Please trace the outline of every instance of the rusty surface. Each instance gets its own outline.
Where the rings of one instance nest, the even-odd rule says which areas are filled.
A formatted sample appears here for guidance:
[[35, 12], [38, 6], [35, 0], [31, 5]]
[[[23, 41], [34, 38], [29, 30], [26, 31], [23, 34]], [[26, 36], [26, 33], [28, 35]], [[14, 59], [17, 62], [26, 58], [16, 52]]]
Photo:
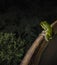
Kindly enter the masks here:
[[47, 46], [46, 47], [43, 51], [41, 55], [41, 57], [39, 63], [36, 65], [57, 65], [57, 33], [53, 38], [53, 39], [49, 41]]
[[[48, 43], [45, 40], [43, 40], [43, 36], [40, 35], [40, 36], [38, 36], [38, 38], [33, 42], [32, 46], [30, 48], [26, 54], [20, 65], [38, 65], [40, 61], [42, 54], [45, 49], [47, 47]], [[57, 33], [57, 21], [56, 21], [51, 25], [53, 28], [54, 33]], [[41, 42], [41, 41], [43, 41]], [[42, 34], [42, 33], [41, 33]], [[40, 44], [41, 43], [41, 44]]]
[[[44, 40], [41, 45], [41, 46], [36, 49], [35, 51], [36, 51], [33, 55], [29, 64], [30, 65], [39, 65], [39, 63], [41, 59], [42, 54], [47, 46], [48, 46], [49, 43], [48, 43]], [[57, 33], [57, 21], [56, 21], [51, 25], [55, 34]], [[38, 49], [40, 50], [37, 50]]]

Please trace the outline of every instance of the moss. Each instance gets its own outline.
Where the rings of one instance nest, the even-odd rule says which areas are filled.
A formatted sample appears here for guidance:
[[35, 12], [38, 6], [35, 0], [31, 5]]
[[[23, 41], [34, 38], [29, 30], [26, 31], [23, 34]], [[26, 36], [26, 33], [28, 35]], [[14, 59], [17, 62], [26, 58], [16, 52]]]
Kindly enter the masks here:
[[0, 36], [0, 65], [18, 65], [20, 63], [23, 56], [24, 52], [25, 41], [21, 39], [21, 37], [16, 38], [15, 34], [11, 33], [2, 33], [1, 31]]

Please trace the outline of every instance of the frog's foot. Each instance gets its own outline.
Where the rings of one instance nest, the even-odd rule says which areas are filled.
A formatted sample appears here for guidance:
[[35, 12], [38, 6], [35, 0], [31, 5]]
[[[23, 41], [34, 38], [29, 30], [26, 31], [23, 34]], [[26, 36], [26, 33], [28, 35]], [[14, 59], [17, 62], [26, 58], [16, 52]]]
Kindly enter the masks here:
[[52, 38], [51, 36], [48, 40], [45, 36], [45, 40], [48, 41], [52, 39]]
[[45, 38], [45, 33], [46, 35], [45, 31], [41, 31], [44, 32], [40, 35], [43, 35]]
[[45, 31], [42, 31], [42, 34], [38, 34], [41, 36], [45, 37]]
[[45, 40], [48, 41], [50, 40], [45, 36]]

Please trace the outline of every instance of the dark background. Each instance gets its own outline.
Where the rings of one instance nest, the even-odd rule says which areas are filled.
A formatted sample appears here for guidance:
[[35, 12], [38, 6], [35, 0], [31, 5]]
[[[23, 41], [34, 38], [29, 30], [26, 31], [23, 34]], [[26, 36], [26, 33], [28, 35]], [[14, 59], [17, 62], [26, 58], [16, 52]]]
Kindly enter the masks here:
[[25, 30], [23, 29], [24, 27], [25, 26], [30, 27], [31, 25], [34, 26], [32, 25], [37, 26], [39, 26], [37, 24], [41, 23], [39, 22], [45, 20], [49, 22], [50, 23], [51, 23], [57, 19], [57, 2], [54, 0], [0, 0], [0, 31], [6, 31], [11, 32], [9, 31], [13, 32], [14, 30], [14, 32], [18, 30], [18, 31], [22, 32], [21, 31], [19, 28], [21, 27], [21, 29]]
[[56, 20], [57, 20], [57, 4], [56, 0], [0, 0], [0, 32], [11, 32], [16, 33], [17, 38], [19, 36], [21, 36], [21, 38], [26, 40], [27, 45], [25, 47], [25, 54], [26, 52], [31, 45], [34, 40], [35, 40], [38, 35], [42, 30], [39, 24], [40, 22], [46, 20], [49, 24], [50, 22], [50, 24]]
[[[13, 14], [13, 12], [17, 14], [18, 13], [21, 13], [19, 14], [20, 18], [21, 16], [27, 17], [28, 15], [28, 19], [30, 17], [39, 16], [36, 18], [41, 17], [39, 18], [44, 17], [45, 20], [45, 18], [50, 20], [56, 18], [57, 10], [57, 2], [54, 0], [33, 0], [35, 1], [29, 0], [23, 0], [25, 1], [21, 0], [22, 1], [18, 0], [0, 0], [0, 14], [7, 14], [9, 15], [9, 13]], [[21, 11], [22, 12], [20, 12], [20, 11]], [[22, 14], [23, 14], [24, 15], [22, 15]], [[5, 15], [5, 16], [6, 16], [7, 15]]]
[[42, 30], [41, 29], [39, 23], [44, 20], [46, 20], [49, 24], [50, 22], [50, 24], [56, 20], [57, 20], [57, 4], [56, 0], [0, 0], [0, 31], [5, 32], [11, 32], [16, 33], [17, 37], [18, 35], [21, 36], [24, 40], [24, 37], [27, 41], [28, 42], [32, 43], [31, 42], [30, 40], [35, 40], [35, 39]]

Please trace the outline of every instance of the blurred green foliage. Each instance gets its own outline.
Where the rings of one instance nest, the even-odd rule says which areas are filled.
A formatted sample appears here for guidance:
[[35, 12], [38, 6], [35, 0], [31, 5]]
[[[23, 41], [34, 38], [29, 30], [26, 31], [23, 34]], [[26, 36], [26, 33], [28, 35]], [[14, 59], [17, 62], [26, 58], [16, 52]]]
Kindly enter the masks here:
[[24, 53], [24, 48], [26, 47], [24, 47], [26, 43], [25, 44], [25, 40], [22, 40], [21, 37], [16, 38], [15, 34], [11, 33], [6, 33], [0, 32], [0, 65], [19, 65], [19, 63], [20, 63]]
[[[7, 33], [0, 33], [0, 65], [19, 65], [21, 61], [25, 54], [32, 44], [33, 42], [36, 38], [40, 32], [39, 29], [40, 31], [39, 24], [39, 18], [37, 17], [32, 16], [34, 17], [30, 17], [31, 15], [28, 17], [25, 15], [24, 14], [26, 13], [22, 13], [24, 12], [17, 10], [19, 11], [14, 11], [13, 7], [12, 9], [13, 10], [11, 13], [11, 11], [2, 15], [0, 15], [0, 32], [9, 32]], [[20, 11], [20, 15], [19, 13]]]

